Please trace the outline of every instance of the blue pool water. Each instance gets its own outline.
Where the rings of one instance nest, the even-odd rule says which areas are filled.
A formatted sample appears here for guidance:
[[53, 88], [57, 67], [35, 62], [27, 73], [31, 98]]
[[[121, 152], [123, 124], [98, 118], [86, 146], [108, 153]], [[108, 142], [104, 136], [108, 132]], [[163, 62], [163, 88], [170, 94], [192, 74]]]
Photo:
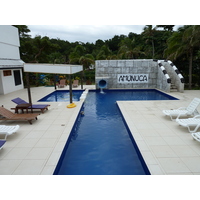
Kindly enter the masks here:
[[[53, 92], [39, 100], [37, 101], [40, 102], [65, 102], [70, 101], [70, 97], [69, 90], [57, 90]], [[80, 97], [83, 92], [83, 90], [73, 90], [72, 93], [72, 100], [75, 101], [79, 101], [80, 99]]]
[[79, 114], [78, 117], [63, 151], [54, 173], [56, 175], [148, 175], [150, 173], [144, 161], [132, 136], [124, 120], [116, 103], [117, 100], [175, 100], [175, 98], [155, 90], [105, 90], [103, 94], [97, 90], [89, 92], [82, 109], [84, 111], [84, 115]]

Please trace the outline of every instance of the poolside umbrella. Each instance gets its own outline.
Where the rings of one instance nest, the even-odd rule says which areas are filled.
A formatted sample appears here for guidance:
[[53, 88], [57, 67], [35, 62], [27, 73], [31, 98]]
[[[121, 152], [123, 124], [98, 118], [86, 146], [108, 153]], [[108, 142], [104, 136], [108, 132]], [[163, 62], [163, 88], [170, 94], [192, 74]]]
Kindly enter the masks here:
[[[24, 63], [24, 72], [28, 73], [30, 72], [37, 73], [41, 73], [58, 74], [69, 74], [70, 79], [71, 79], [71, 73], [72, 74], [74, 74], [79, 72], [83, 70], [83, 66], [81, 65], [76, 65], [58, 64], [52, 64], [34, 63]], [[29, 103], [32, 103], [30, 90], [29, 79], [27, 74], [28, 83], [27, 84], [28, 93]], [[70, 104], [72, 104], [72, 85], [71, 80], [70, 81]]]

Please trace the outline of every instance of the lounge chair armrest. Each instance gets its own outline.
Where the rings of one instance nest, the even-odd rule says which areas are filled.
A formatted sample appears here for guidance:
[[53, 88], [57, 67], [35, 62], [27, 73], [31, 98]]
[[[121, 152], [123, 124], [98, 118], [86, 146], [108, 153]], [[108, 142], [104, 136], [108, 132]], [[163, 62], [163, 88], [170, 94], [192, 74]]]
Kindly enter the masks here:
[[200, 115], [195, 115], [197, 116], [193, 117], [194, 118], [200, 118]]
[[185, 107], [181, 107], [176, 110], [185, 110], [187, 108]]

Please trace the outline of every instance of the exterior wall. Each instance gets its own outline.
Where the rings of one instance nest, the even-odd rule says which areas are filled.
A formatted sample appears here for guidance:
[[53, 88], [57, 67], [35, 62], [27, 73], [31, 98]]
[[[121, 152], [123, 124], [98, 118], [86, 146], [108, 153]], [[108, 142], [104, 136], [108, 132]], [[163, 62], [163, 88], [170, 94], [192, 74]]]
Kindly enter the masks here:
[[[14, 91], [19, 90], [24, 88], [22, 77], [22, 71], [23, 65], [21, 61], [20, 63], [20, 56], [19, 49], [20, 45], [19, 40], [18, 29], [15, 27], [7, 25], [0, 25], [0, 94], [6, 94]], [[16, 85], [15, 80], [14, 71], [19, 69], [20, 73], [20, 78], [17, 79], [20, 80], [21, 78], [21, 83]], [[9, 76], [4, 76], [3, 70], [11, 70], [11, 75]]]
[[[96, 86], [97, 90], [99, 88], [98, 83], [101, 79], [105, 79], [107, 82], [107, 88], [157, 88], [157, 83], [158, 69], [157, 64], [155, 61], [154, 63], [152, 59], [142, 60], [141, 60], [137, 59], [139, 60], [99, 60], [95, 62], [96, 72]], [[138, 75], [148, 75], [148, 82], [146, 82], [142, 80], [135, 81], [132, 83], [133, 82], [119, 83], [118, 80], [118, 75], [121, 75], [119, 74], [129, 75], [127, 74]]]
[[3, 71], [1, 69], [0, 72], [0, 94], [4, 94], [3, 86], [2, 75]]
[[19, 40], [18, 29], [16, 27], [5, 25], [0, 25], [0, 60], [1, 58], [6, 59], [20, 59], [19, 48], [20, 44]]
[[0, 42], [16, 46], [18, 46], [19, 48], [20, 44], [19, 40], [18, 29], [16, 27], [8, 25], [0, 25]]
[[9, 45], [10, 44], [5, 44], [0, 42], [0, 58], [7, 59], [20, 59], [19, 48], [20, 47]]
[[[22, 69], [12, 69], [11, 71], [12, 75], [10, 76], [4, 76], [3, 74], [3, 70], [0, 70], [0, 80], [2, 84], [1, 83], [0, 90], [0, 94], [5, 94], [19, 90], [24, 88], [23, 84], [22, 73]], [[16, 70], [20, 70], [21, 84], [17, 85], [15, 85], [14, 72]]]
[[171, 84], [168, 83], [167, 80], [166, 76], [165, 76], [159, 66], [157, 67], [158, 69], [157, 84], [157, 88], [166, 92], [170, 92], [170, 88]]

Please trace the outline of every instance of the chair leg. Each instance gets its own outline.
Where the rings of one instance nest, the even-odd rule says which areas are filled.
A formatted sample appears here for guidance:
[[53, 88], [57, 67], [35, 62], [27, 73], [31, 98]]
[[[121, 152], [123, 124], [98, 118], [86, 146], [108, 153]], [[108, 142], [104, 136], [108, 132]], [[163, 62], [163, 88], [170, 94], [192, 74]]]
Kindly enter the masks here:
[[171, 120], [174, 121], [178, 118], [177, 117], [175, 118], [174, 119], [172, 115], [170, 115]]
[[32, 120], [28, 120], [28, 121], [32, 126]]
[[193, 129], [195, 130], [191, 130], [190, 127], [189, 125], [188, 128], [188, 129], [190, 133], [195, 133], [200, 126], [200, 125], [198, 125]]

